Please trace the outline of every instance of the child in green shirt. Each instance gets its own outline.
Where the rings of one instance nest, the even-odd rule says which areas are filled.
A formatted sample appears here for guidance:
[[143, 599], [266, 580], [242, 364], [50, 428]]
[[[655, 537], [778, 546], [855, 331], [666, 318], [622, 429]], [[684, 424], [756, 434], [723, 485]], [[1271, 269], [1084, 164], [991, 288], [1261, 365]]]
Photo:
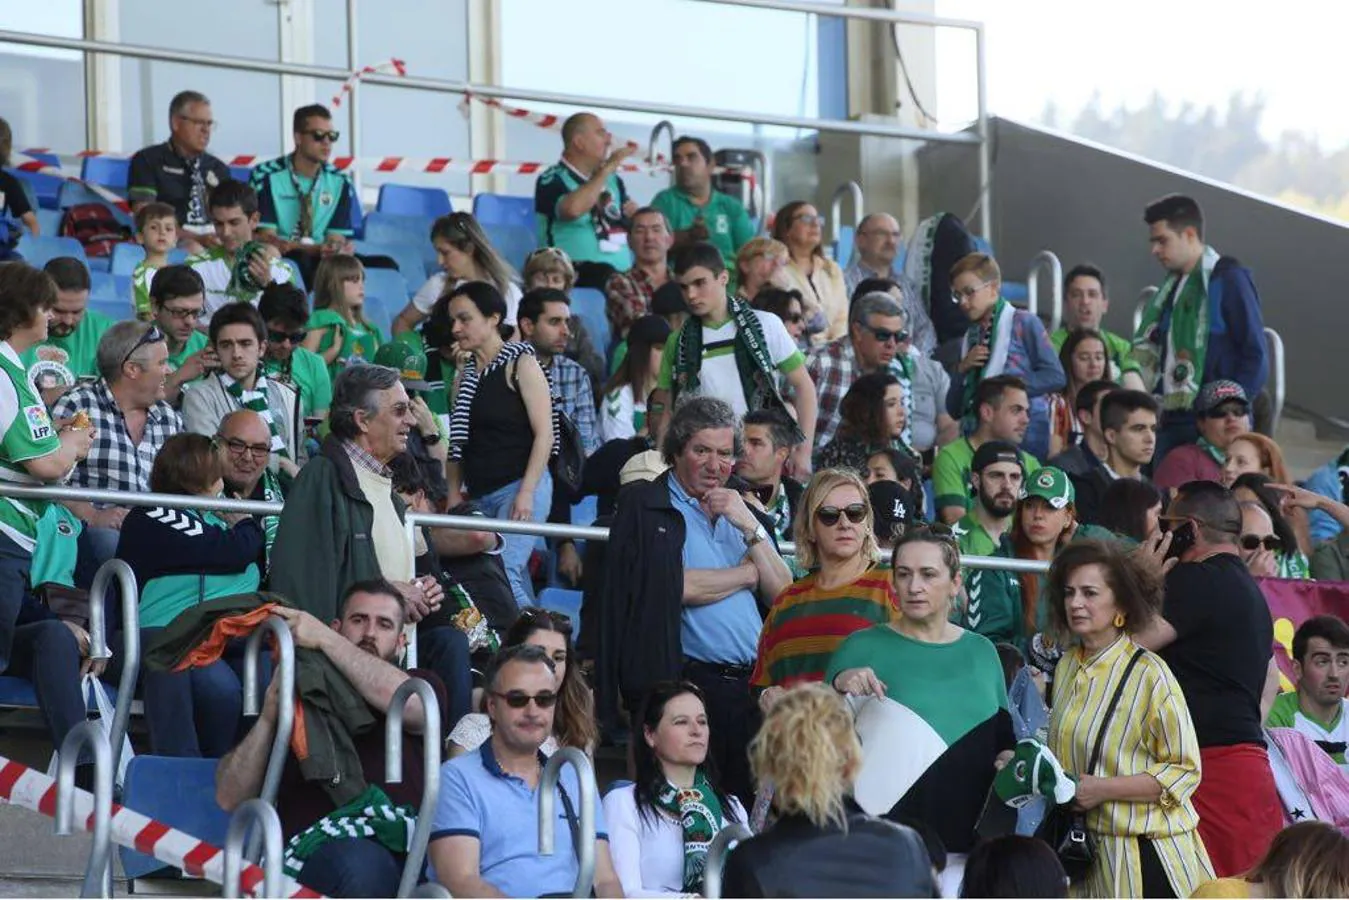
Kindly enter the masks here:
[[135, 216], [136, 240], [145, 248], [146, 258], [136, 266], [132, 274], [132, 294], [134, 315], [138, 320], [149, 321], [153, 315], [150, 293], [150, 286], [156, 271], [169, 263], [168, 254], [177, 244], [177, 221], [173, 207], [163, 202], [152, 202], [140, 207]]
[[334, 378], [344, 368], [350, 364], [372, 360], [383, 338], [378, 328], [364, 318], [365, 287], [363, 266], [354, 256], [332, 255], [322, 260], [316, 273], [313, 300], [314, 309], [307, 324], [309, 331], [303, 343], [304, 348], [320, 355]]

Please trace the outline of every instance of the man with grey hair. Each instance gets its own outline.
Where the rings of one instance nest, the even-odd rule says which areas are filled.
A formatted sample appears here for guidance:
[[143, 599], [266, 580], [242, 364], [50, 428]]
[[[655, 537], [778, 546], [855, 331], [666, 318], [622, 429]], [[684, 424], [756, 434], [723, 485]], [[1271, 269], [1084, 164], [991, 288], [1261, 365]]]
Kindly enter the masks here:
[[625, 338], [633, 322], [650, 312], [655, 291], [671, 280], [667, 257], [673, 242], [673, 235], [665, 215], [659, 209], [644, 206], [632, 215], [629, 230], [629, 243], [634, 255], [634, 261], [630, 270], [610, 275], [605, 284], [606, 312], [615, 336]]
[[855, 381], [865, 374], [888, 370], [898, 378], [903, 388], [906, 420], [903, 442], [915, 451], [931, 448], [939, 433], [954, 436], [955, 423], [944, 412], [944, 393], [933, 393], [929, 410], [921, 409], [915, 401], [920, 383], [927, 392], [937, 375], [921, 363], [921, 357], [912, 351], [912, 341], [903, 307], [893, 296], [883, 291], [874, 291], [859, 297], [851, 306], [848, 334], [811, 351], [807, 360], [807, 370], [816, 387], [818, 399], [818, 416], [815, 434], [817, 447], [827, 446], [839, 427], [841, 401]]
[[632, 487], [620, 496], [611, 534], [608, 577], [601, 605], [601, 688], [633, 710], [647, 690], [658, 681], [685, 678], [703, 689], [709, 718], [710, 750], [727, 788], [749, 805], [754, 791], [745, 748], [757, 730], [760, 713], [748, 684], [757, 654], [763, 611], [793, 578], [777, 549], [766, 521], [748, 507], [739, 493], [725, 486], [741, 446], [740, 426], [732, 409], [725, 401], [703, 396], [679, 403], [665, 434], [663, 455], [672, 468], [648, 484]]
[[343, 370], [335, 380], [329, 418], [331, 432], [316, 456], [305, 465], [288, 492], [271, 557], [270, 588], [325, 622], [337, 617], [337, 601], [352, 584], [381, 577], [397, 585], [407, 601], [409, 618], [414, 623], [439, 606], [443, 592], [433, 576], [414, 577], [415, 549], [402, 523], [406, 506], [394, 490], [388, 462], [407, 449], [408, 432], [417, 423], [399, 371], [382, 365], [358, 365]]
[[884, 213], [870, 213], [864, 217], [858, 225], [855, 233], [853, 257], [844, 271], [845, 283], [850, 294], [866, 279], [884, 278], [899, 281], [903, 274], [895, 266], [903, 235], [898, 221], [891, 215]]
[[143, 148], [132, 157], [129, 170], [128, 197], [134, 209], [152, 201], [165, 202], [173, 207], [181, 230], [185, 233], [184, 244], [195, 243], [208, 248], [216, 243], [207, 207], [207, 195], [211, 189], [231, 178], [230, 170], [221, 160], [206, 152], [214, 125], [209, 98], [198, 92], [185, 89], [173, 97], [169, 109], [170, 138], [164, 143]]
[[[149, 492], [150, 474], [156, 455], [170, 437], [185, 429], [180, 414], [166, 401], [166, 381], [169, 373], [167, 340], [156, 324], [125, 320], [110, 327], [100, 339], [95, 360], [100, 377], [97, 382], [77, 385], [57, 400], [51, 412], [56, 419], [67, 419], [84, 412], [97, 432], [88, 456], [74, 468], [68, 486], [138, 493]], [[127, 508], [80, 501], [65, 501], [65, 505], [84, 522], [96, 561], [99, 565], [114, 555]]]

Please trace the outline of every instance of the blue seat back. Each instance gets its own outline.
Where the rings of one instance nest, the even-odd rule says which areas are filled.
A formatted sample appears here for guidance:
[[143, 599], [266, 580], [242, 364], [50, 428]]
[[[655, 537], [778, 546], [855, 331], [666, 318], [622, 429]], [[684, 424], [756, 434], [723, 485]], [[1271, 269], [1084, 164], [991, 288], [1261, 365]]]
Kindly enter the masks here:
[[484, 228], [490, 225], [502, 225], [526, 228], [533, 232], [536, 227], [536, 217], [533, 197], [485, 193], [475, 195], [473, 203], [473, 215]]
[[580, 318], [596, 350], [602, 354], [606, 354], [610, 343], [610, 327], [606, 312], [606, 298], [602, 292], [594, 288], [574, 288], [571, 295], [571, 306], [573, 314]]
[[[0, 708], [18, 708], [39, 709], [35, 688], [32, 682], [16, 676], [0, 675]], [[104, 686], [110, 701], [115, 704], [116, 700], [116, 687], [106, 683]], [[90, 712], [97, 712], [97, 706], [90, 697], [86, 702]]]
[[434, 218], [451, 213], [450, 197], [443, 189], [393, 184], [385, 184], [380, 187], [377, 202], [377, 210], [381, 212]]
[[[40, 173], [33, 173], [15, 169], [5, 169], [20, 180], [32, 194], [32, 199], [36, 201], [36, 205], [48, 209], [57, 209], [60, 191], [66, 180], [59, 176]], [[50, 165], [57, 165], [55, 161]]]
[[236, 165], [230, 165], [229, 169], [231, 176], [234, 180], [246, 183], [251, 182], [252, 166]]
[[538, 605], [546, 610], [567, 615], [571, 620], [573, 632], [573, 638], [579, 637], [580, 627], [580, 613], [583, 595], [581, 591], [552, 587], [546, 587], [538, 595]]
[[124, 242], [115, 246], [111, 254], [109, 272], [113, 275], [132, 275], [137, 265], [144, 261], [146, 255], [143, 247], [139, 244], [132, 242]]
[[366, 313], [367, 319], [380, 328], [386, 339], [391, 338], [390, 331], [393, 318], [405, 307], [409, 299], [408, 283], [398, 270], [368, 268], [365, 273]]
[[60, 209], [34, 208], [42, 235], [54, 236], [59, 235], [63, 214]]
[[28, 264], [37, 268], [42, 268], [52, 258], [67, 256], [75, 257], [88, 267], [88, 261], [82, 244], [76, 238], [44, 235], [37, 237], [25, 233], [18, 243], [17, 250]]
[[526, 258], [537, 248], [537, 232], [533, 226], [522, 226], [507, 224], [483, 224], [484, 231], [490, 243], [505, 260], [518, 270], [522, 269]]
[[364, 237], [364, 226], [365, 214], [359, 198], [359, 192], [356, 191], [353, 184], [351, 208], [351, 222], [353, 237], [358, 239]]
[[354, 241], [356, 254], [371, 256], [387, 256], [395, 261], [408, 286], [414, 289], [420, 286], [427, 276], [420, 247], [404, 242], [395, 242], [385, 243], [366, 240]]
[[846, 267], [851, 260], [855, 239], [855, 229], [851, 226], [844, 226], [839, 229], [839, 239], [835, 242], [834, 253], [834, 261], [841, 266]]
[[107, 187], [124, 195], [128, 187], [130, 158], [98, 157], [87, 157], [83, 160], [80, 176], [82, 180]]
[[[175, 758], [137, 755], [128, 762], [122, 803], [125, 807], [218, 847], [223, 847], [230, 817], [215, 801], [215, 775], [217, 759]], [[164, 868], [164, 864], [153, 857], [127, 848], [119, 848], [120, 860], [127, 879], [134, 879]]]

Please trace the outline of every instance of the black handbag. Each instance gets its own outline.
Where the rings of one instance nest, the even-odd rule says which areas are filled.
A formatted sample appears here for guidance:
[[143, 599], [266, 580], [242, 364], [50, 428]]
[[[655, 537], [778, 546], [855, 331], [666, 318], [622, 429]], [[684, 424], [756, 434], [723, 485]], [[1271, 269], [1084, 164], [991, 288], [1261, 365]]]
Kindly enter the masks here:
[[[1096, 855], [1095, 841], [1086, 825], [1086, 813], [1073, 809], [1070, 803], [1054, 806], [1048, 810], [1035, 836], [1049, 845], [1057, 854], [1066, 874], [1072, 883], [1078, 883], [1084, 879], [1089, 871]], [[1140, 647], [1131, 658], [1105, 712], [1085, 773], [1093, 774], [1099, 762], [1106, 733], [1124, 689], [1135, 666], [1146, 651]]]
[[569, 416], [558, 409], [555, 418], [558, 425], [559, 437], [559, 453], [552, 459], [551, 471], [556, 489], [561, 489], [569, 502], [577, 502], [583, 494], [582, 483], [583, 469], [586, 457], [584, 446], [579, 429]]

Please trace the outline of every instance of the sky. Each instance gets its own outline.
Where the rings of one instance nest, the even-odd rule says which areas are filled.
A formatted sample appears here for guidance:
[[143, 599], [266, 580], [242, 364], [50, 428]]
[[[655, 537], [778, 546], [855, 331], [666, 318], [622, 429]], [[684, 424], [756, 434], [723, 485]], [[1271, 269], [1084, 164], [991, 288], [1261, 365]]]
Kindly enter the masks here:
[[[1070, 118], [1098, 92], [1104, 109], [1142, 106], [1156, 90], [1170, 101], [1225, 107], [1234, 90], [1264, 97], [1266, 104], [1262, 127], [1267, 140], [1291, 129], [1316, 136], [1326, 151], [1349, 145], [1349, 118], [1343, 115], [1344, 34], [1349, 30], [1349, 4], [1339, 0], [1284, 0], [1276, 5], [1206, 0], [1110, 0], [936, 0], [936, 14], [985, 22], [990, 109], [1012, 118], [1038, 120], [1050, 99]], [[971, 39], [958, 31], [943, 28], [938, 35], [937, 117], [944, 123], [971, 120], [975, 115], [975, 74]]]

